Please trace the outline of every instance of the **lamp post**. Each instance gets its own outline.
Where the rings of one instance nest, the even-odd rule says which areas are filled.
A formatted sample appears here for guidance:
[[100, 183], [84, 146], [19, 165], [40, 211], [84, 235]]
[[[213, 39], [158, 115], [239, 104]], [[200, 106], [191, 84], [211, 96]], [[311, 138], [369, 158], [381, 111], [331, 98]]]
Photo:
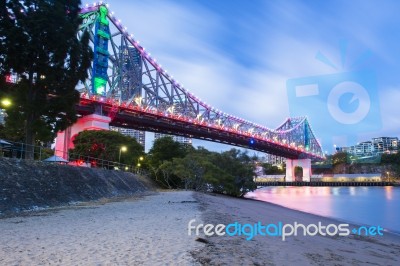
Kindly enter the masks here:
[[127, 151], [127, 147], [126, 146], [122, 146], [119, 151], [119, 164], [120, 162], [121, 156], [121, 152], [126, 152]]
[[141, 163], [139, 163], [145, 159], [143, 158], [145, 157], [141, 156], [138, 158], [137, 165], [137, 172], [139, 172], [139, 167], [140, 169]]

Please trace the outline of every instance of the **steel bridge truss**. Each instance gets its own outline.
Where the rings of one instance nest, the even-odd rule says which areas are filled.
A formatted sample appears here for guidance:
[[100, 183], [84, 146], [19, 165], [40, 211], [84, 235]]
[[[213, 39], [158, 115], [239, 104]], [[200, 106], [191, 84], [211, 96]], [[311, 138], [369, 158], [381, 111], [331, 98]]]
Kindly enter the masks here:
[[[317, 140], [306, 118], [289, 118], [280, 126], [276, 129], [271, 129], [225, 113], [205, 103], [187, 90], [162, 68], [160, 64], [130, 35], [117, 18], [113, 14], [108, 12], [107, 17], [109, 22], [108, 51], [99, 51], [108, 56], [107, 82], [102, 91], [93, 90], [94, 72], [91, 68], [89, 76], [81, 89], [81, 104], [87, 106], [95, 103], [105, 109], [110, 117], [115, 118], [116, 125], [154, 131], [162, 131], [175, 134], [227, 143], [290, 158], [323, 158], [321, 146]], [[81, 15], [83, 20], [78, 37], [79, 39], [85, 31], [89, 32], [94, 52], [98, 51], [96, 36], [96, 22], [101, 19], [100, 6], [103, 14], [105, 5], [99, 2], [81, 9]], [[158, 124], [145, 123], [145, 118], [158, 120]], [[134, 120], [130, 124], [126, 122], [130, 120], [129, 115], [141, 118]], [[170, 124], [161, 126], [161, 122]], [[179, 131], [179, 127], [188, 129]]]

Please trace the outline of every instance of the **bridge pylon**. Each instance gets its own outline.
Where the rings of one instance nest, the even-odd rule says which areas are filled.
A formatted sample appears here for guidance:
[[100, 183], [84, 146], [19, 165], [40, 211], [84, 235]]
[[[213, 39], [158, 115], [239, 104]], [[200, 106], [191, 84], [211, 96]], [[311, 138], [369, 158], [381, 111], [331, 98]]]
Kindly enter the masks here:
[[310, 182], [312, 172], [311, 169], [311, 159], [286, 159], [286, 182], [292, 182], [296, 181], [295, 178], [295, 166], [299, 166], [303, 168], [303, 179], [302, 181]]
[[78, 119], [78, 121], [70, 127], [64, 131], [58, 132], [55, 144], [55, 155], [63, 158], [68, 160], [68, 150], [73, 148], [74, 146], [73, 140], [79, 132], [86, 130], [109, 130], [109, 125], [111, 121], [111, 118], [107, 116], [103, 116], [96, 114], [92, 114], [90, 115], [84, 116]]

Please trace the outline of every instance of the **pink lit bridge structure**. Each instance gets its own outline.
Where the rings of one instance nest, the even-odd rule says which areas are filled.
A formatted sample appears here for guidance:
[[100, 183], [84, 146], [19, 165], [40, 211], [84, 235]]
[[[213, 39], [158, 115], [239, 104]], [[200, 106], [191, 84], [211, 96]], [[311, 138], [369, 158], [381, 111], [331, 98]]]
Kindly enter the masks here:
[[96, 3], [81, 9], [81, 16], [83, 21], [79, 31], [78, 38], [85, 34], [89, 34], [94, 55], [89, 77], [79, 89], [81, 96], [77, 109], [81, 116], [75, 124], [66, 130], [58, 133], [56, 141], [57, 155], [66, 158], [68, 149], [73, 147], [73, 139], [80, 132], [84, 130], [92, 130], [109, 129], [110, 125], [114, 126], [154, 132], [160, 132], [227, 144], [259, 151], [287, 158], [286, 181], [294, 181], [294, 167], [298, 165], [303, 167], [303, 181], [309, 181], [311, 174], [311, 159], [320, 160], [324, 158], [320, 143], [316, 138], [306, 117], [289, 118], [276, 129], [270, 129], [266, 127], [223, 112], [207, 104], [188, 91], [169, 74], [162, 67], [126, 29], [105, 4]]

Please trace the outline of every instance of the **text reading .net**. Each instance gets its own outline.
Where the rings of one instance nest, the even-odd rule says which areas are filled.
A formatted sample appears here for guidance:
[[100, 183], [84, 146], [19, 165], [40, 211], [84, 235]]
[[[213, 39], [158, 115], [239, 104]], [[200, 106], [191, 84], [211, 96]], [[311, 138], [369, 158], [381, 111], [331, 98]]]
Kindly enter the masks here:
[[300, 235], [307, 236], [313, 236], [317, 235], [324, 236], [347, 236], [351, 233], [358, 235], [373, 236], [383, 236], [383, 228], [380, 226], [371, 226], [369, 227], [363, 226], [350, 230], [350, 224], [332, 224], [324, 225], [320, 222], [317, 224], [310, 224], [306, 225], [295, 222], [292, 224], [283, 224], [282, 222], [266, 224], [260, 222], [253, 224], [243, 224], [236, 222], [227, 225], [221, 224], [214, 225], [212, 224], [203, 224], [193, 225], [197, 221], [193, 219], [188, 222], [188, 235], [191, 236], [193, 231], [198, 237], [202, 232], [207, 236], [214, 236], [212, 235], [222, 236], [226, 235], [231, 236], [246, 236], [246, 240], [251, 240], [257, 235], [264, 236], [281, 237], [284, 242], [287, 237]]

